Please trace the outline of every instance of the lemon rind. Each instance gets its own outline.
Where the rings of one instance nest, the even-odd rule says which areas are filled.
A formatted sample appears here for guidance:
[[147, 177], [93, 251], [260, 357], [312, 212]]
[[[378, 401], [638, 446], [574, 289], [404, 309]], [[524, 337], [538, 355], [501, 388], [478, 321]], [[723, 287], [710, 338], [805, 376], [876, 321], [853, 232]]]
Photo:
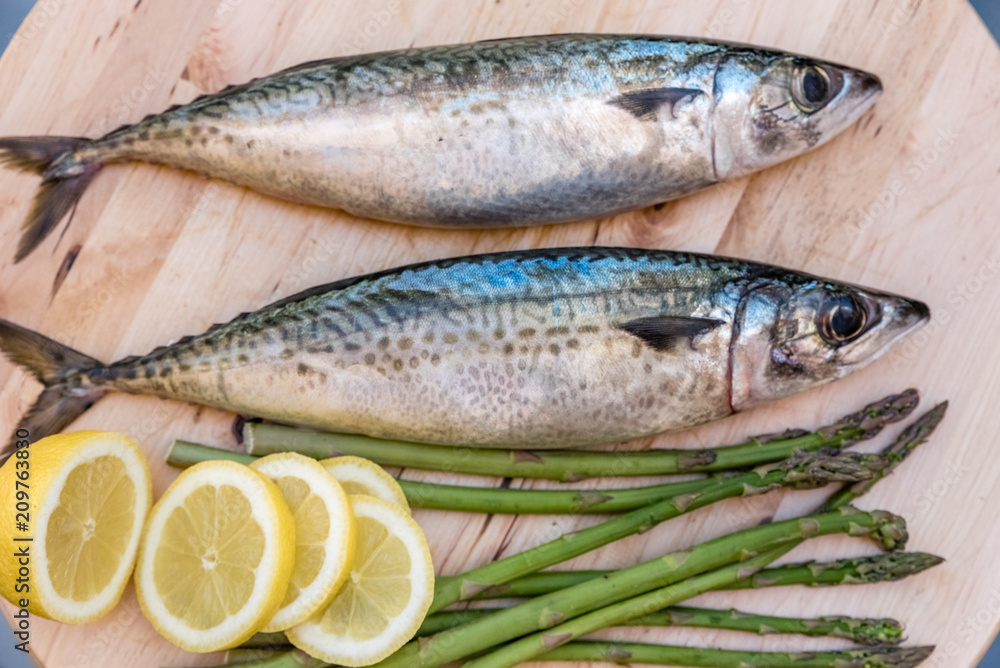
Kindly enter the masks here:
[[[199, 464], [184, 471], [166, 491], [150, 513], [144, 532], [146, 539], [141, 547], [135, 574], [138, 598], [144, 613], [159, 633], [181, 648], [196, 652], [205, 652], [228, 648], [249, 638], [273, 612], [272, 578], [263, 577], [261, 573], [273, 573], [278, 570], [281, 555], [280, 536], [268, 527], [280, 526], [279, 509], [274, 506], [275, 499], [267, 485], [273, 485], [265, 476], [245, 466], [232, 462], [216, 460]], [[154, 559], [166, 521], [191, 493], [204, 486], [218, 486], [231, 485], [243, 492], [249, 503], [252, 516], [261, 527], [265, 538], [265, 547], [256, 571], [253, 589], [242, 609], [218, 626], [206, 630], [192, 629], [168, 611], [158, 596], [150, 595], [157, 590], [153, 577]]]
[[[250, 467], [271, 478], [294, 476], [305, 480], [314, 494], [318, 490], [339, 498], [342, 507], [346, 509], [346, 514], [330, 512], [330, 505], [325, 503], [330, 517], [330, 530], [325, 544], [326, 554], [337, 554], [338, 558], [334, 560], [328, 558], [314, 580], [292, 603], [279, 609], [275, 614], [262, 628], [262, 632], [282, 631], [303, 622], [316, 612], [326, 607], [339, 591], [348, 577], [353, 561], [356, 540], [353, 511], [349, 498], [337, 480], [315, 460], [293, 453], [281, 453], [265, 457], [253, 463]], [[319, 587], [336, 572], [337, 576], [330, 585]]]
[[[390, 620], [385, 630], [374, 638], [361, 641], [324, 632], [319, 625], [322, 611], [305, 622], [286, 631], [286, 636], [294, 646], [323, 661], [353, 668], [373, 664], [387, 657], [412, 639], [425, 617], [433, 599], [434, 581], [433, 565], [429, 548], [421, 528], [412, 517], [397, 505], [383, 499], [364, 495], [354, 495], [350, 497], [357, 517], [370, 516], [386, 524], [380, 517], [392, 516], [410, 525], [411, 531], [392, 534], [402, 541], [411, 557], [413, 580], [411, 591], [415, 593], [402, 611]], [[349, 653], [342, 651], [349, 646], [353, 650]], [[387, 645], [386, 636], [391, 640]]]
[[118, 602], [133, 570], [145, 519], [152, 503], [152, 486], [149, 468], [139, 447], [128, 437], [110, 432], [94, 431], [86, 435], [93, 440], [85, 442], [60, 462], [60, 470], [48, 481], [48, 489], [34, 519], [37, 534], [44, 530], [60, 500], [60, 495], [71, 471], [77, 467], [105, 455], [115, 457], [123, 462], [127, 475], [136, 486], [133, 531], [118, 567], [106, 586], [99, 594], [84, 602], [77, 601], [63, 597], [55, 590], [47, 571], [42, 565], [49, 562], [44, 539], [32, 541], [36, 564], [32, 577], [39, 603], [51, 619], [69, 624], [87, 623], [107, 614]]
[[346, 455], [323, 460], [319, 462], [329, 473], [342, 482], [353, 482], [361, 484], [378, 493], [373, 496], [395, 503], [406, 510], [410, 510], [405, 494], [397, 481], [387, 472], [383, 468], [371, 461], [357, 456]]

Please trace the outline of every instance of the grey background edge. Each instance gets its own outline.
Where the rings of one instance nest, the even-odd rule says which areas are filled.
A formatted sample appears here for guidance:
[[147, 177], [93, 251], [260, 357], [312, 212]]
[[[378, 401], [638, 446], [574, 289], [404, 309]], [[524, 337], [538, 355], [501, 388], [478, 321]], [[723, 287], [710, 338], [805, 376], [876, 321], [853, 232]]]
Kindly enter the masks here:
[[[4, 50], [36, 0], [4, 0], [0, 5], [0, 54]], [[16, 641], [10, 629], [3, 625], [0, 635], [0, 668], [34, 668], [38, 665], [29, 657], [14, 648]], [[970, 0], [996, 39], [1000, 40], [1000, 2], [996, 0]], [[1000, 668], [1000, 642], [995, 641], [981, 661], [978, 668]]]

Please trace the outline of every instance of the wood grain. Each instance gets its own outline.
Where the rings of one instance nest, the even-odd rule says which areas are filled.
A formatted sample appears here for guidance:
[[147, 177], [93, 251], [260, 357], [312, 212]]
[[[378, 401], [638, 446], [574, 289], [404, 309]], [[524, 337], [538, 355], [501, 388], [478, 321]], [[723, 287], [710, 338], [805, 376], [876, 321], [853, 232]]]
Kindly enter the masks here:
[[[809, 427], [892, 391], [917, 385], [928, 403], [950, 398], [950, 414], [931, 444], [861, 504], [902, 512], [910, 522], [913, 548], [946, 555], [947, 565], [905, 583], [815, 591], [800, 589], [708, 595], [703, 603], [779, 614], [896, 616], [907, 623], [910, 643], [938, 643], [939, 650], [925, 665], [940, 668], [974, 666], [1000, 624], [1000, 576], [995, 556], [1000, 543], [1000, 457], [995, 457], [1000, 369], [1000, 236], [994, 219], [1000, 207], [1000, 51], [964, 0], [800, 3], [793, 0], [681, 2], [677, 1], [501, 0], [480, 3], [371, 1], [107, 0], [100, 3], [47, 0], [38, 4], [0, 61], [0, 135], [53, 134], [92, 136], [198, 95], [306, 60], [358, 52], [528, 34], [579, 31], [668, 33], [734, 39], [837, 60], [880, 74], [887, 92], [871, 112], [837, 140], [802, 158], [662, 207], [595, 221], [527, 230], [463, 232], [412, 229], [286, 203], [191, 174], [139, 165], [109, 167], [96, 180], [68, 225], [17, 267], [11, 259], [38, 180], [3, 169], [0, 175], [0, 314], [106, 361], [139, 353], [318, 283], [414, 261], [483, 251], [596, 243], [718, 252], [774, 263], [910, 295], [929, 302], [935, 315], [931, 325], [883, 361], [839, 383], [713, 425], [653, 440], [656, 447], [717, 444], [794, 425]], [[31, 648], [48, 668], [211, 665], [221, 657], [188, 655], [157, 636], [140, 612], [130, 586], [118, 608], [102, 621], [79, 628], [33, 619]], [[177, 474], [162, 463], [165, 448], [174, 437], [232, 446], [231, 414], [143, 397], [109, 396], [74, 425], [128, 432], [141, 441], [152, 463], [157, 496]], [[466, 516], [422, 511], [415, 514], [430, 536], [439, 572], [452, 573], [599, 520]], [[621, 566], [768, 518], [786, 517], [808, 507], [815, 495], [792, 493], [721, 504], [576, 560], [578, 567]], [[780, 649], [823, 647], [820, 641], [660, 629], [614, 634], [653, 641]], [[9, 363], [0, 360], [0, 433], [9, 433], [40, 387]], [[790, 559], [866, 553], [868, 546], [848, 539], [828, 539], [797, 550]], [[406, 471], [407, 478], [445, 480], [445, 476]]]

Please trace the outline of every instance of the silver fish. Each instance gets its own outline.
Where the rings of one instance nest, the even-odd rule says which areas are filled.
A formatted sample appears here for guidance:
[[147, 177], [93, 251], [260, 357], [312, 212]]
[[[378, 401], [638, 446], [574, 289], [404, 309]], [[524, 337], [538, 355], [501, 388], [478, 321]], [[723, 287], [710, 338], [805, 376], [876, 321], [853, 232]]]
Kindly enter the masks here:
[[281, 422], [421, 442], [486, 446], [570, 447], [628, 439], [703, 423], [840, 377], [880, 356], [889, 346], [930, 319], [927, 306], [917, 301], [762, 264], [697, 254], [621, 248], [571, 248], [497, 253], [418, 264], [320, 286], [141, 356], [106, 365], [17, 325], [0, 319], [0, 349], [47, 386], [20, 424], [36, 438], [60, 430], [108, 391], [150, 394], [220, 407]]
[[585, 219], [664, 202], [729, 178], [741, 176], [798, 155], [829, 140], [865, 113], [882, 91], [878, 78], [865, 72], [804, 57], [741, 45], [675, 37], [578, 34], [517, 38], [369, 54], [308, 63], [180, 105], [97, 139], [30, 137], [0, 139], [0, 162], [41, 175], [43, 180], [16, 256], [19, 261], [40, 243], [74, 205], [103, 165], [137, 160], [192, 170], [294, 201], [342, 209], [359, 216], [416, 225], [468, 227], [522, 226]]

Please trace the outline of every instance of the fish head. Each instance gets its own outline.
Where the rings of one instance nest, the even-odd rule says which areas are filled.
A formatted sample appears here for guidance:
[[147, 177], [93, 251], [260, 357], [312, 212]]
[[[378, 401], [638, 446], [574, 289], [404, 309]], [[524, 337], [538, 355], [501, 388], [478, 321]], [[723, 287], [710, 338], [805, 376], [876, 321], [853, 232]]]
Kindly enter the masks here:
[[808, 151], [824, 143], [852, 124], [875, 103], [883, 88], [877, 76], [863, 71], [808, 58], [748, 49], [727, 55], [717, 66], [714, 79], [713, 158], [717, 180], [736, 177], [765, 168]]
[[732, 369], [731, 401], [734, 410], [740, 410], [840, 378], [880, 357], [896, 342], [925, 324], [930, 318], [929, 308], [922, 302], [853, 285], [835, 283], [802, 275], [780, 280], [766, 281], [749, 289], [740, 304], [730, 358]]

